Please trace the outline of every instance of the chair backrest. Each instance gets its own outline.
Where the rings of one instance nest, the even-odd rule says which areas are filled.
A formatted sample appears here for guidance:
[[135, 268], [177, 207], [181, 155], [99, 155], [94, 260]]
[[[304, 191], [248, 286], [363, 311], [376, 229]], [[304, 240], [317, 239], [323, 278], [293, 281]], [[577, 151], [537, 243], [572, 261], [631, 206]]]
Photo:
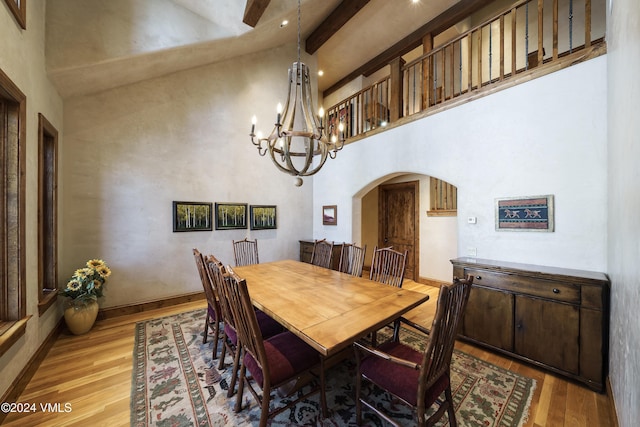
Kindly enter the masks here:
[[200, 250], [194, 248], [192, 251], [194, 256], [196, 265], [203, 287], [205, 294], [206, 299], [208, 304], [212, 307], [218, 316], [220, 312], [217, 295], [213, 287], [212, 281], [208, 271], [206, 267], [205, 261], [205, 257], [198, 251]]
[[[245, 352], [250, 354], [263, 372], [263, 378], [265, 382], [269, 382], [269, 365], [267, 361], [263, 338], [250, 297], [245, 279], [241, 278], [233, 271], [231, 267], [227, 267], [228, 279], [224, 281], [223, 289], [228, 300], [236, 322], [236, 328], [238, 335], [238, 340]], [[259, 384], [263, 389], [267, 390], [270, 388], [270, 384]]]
[[314, 246], [313, 251], [311, 259], [311, 264], [327, 268], [331, 268], [332, 255], [334, 243], [332, 242], [327, 242], [325, 238], [321, 240], [314, 240]]
[[223, 286], [228, 274], [224, 266], [215, 256], [209, 255], [206, 259], [206, 263], [211, 279], [212, 286], [218, 298], [220, 308], [223, 321], [230, 327], [235, 330], [235, 321], [227, 298], [223, 291]]
[[239, 241], [233, 241], [233, 246], [235, 261], [236, 266], [243, 266], [257, 264], [259, 263], [258, 250], [257, 243], [257, 239], [251, 241], [246, 238]]
[[362, 275], [366, 251], [366, 244], [362, 247], [357, 246], [354, 244], [343, 243], [341, 250], [341, 254], [339, 266], [339, 271], [359, 277], [363, 276]]
[[423, 357], [419, 379], [418, 397], [423, 395], [442, 375], [449, 372], [453, 350], [460, 323], [468, 300], [474, 276], [469, 275], [465, 281], [455, 278], [452, 284], [445, 284], [440, 289], [435, 316], [431, 327], [428, 344]]
[[404, 276], [406, 260], [408, 251], [405, 251], [404, 253], [393, 250], [392, 247], [378, 249], [377, 245], [374, 249], [370, 274], [370, 279], [382, 283], [401, 288]]

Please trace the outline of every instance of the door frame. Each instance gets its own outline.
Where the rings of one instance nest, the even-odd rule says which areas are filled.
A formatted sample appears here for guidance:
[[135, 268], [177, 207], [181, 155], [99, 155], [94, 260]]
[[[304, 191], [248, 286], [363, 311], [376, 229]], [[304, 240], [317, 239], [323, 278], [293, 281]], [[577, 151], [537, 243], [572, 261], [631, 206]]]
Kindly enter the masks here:
[[378, 187], [378, 238], [378, 247], [385, 247], [383, 231], [387, 220], [385, 213], [386, 211], [386, 200], [382, 193], [388, 189], [408, 188], [413, 191], [414, 201], [414, 209], [413, 216], [414, 224], [413, 247], [413, 276], [412, 280], [419, 282], [419, 234], [419, 203], [420, 199], [419, 180], [413, 180], [404, 182], [385, 184], [380, 184]]

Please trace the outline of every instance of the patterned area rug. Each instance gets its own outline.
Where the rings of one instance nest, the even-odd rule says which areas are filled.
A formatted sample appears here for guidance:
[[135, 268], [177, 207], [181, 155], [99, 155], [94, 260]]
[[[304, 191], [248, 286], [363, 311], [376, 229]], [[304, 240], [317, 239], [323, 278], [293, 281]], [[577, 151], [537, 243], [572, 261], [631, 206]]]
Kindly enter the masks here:
[[[244, 393], [244, 410], [236, 414], [233, 410], [235, 398], [226, 398], [231, 368], [219, 372], [216, 361], [212, 360], [212, 339], [202, 345], [202, 334], [205, 310], [197, 310], [173, 316], [138, 323], [136, 327], [131, 402], [131, 426], [258, 426], [260, 407], [248, 391]], [[452, 387], [459, 426], [520, 426], [527, 420], [531, 397], [536, 385], [535, 381], [498, 367], [456, 350], [453, 355], [452, 372]], [[326, 371], [329, 418], [319, 419], [319, 396], [315, 395], [280, 414], [270, 424], [274, 426], [355, 426], [355, 363], [347, 360]], [[372, 388], [364, 390], [406, 427], [413, 425], [411, 413], [405, 406], [393, 400], [387, 393]], [[402, 330], [401, 340], [419, 349], [423, 341], [418, 333]], [[363, 409], [363, 426], [384, 426], [384, 422], [370, 412]], [[277, 406], [285, 400], [274, 393], [273, 404]], [[232, 365], [231, 357], [227, 356], [227, 367]]]

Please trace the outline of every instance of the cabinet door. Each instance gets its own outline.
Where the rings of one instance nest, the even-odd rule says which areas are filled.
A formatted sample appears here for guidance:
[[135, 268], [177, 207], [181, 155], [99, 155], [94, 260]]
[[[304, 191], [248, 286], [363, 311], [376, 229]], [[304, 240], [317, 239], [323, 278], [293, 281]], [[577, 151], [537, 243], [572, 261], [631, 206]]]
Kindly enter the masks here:
[[514, 298], [512, 294], [480, 287], [472, 286], [472, 288], [463, 319], [462, 334], [467, 337], [507, 351], [513, 351], [513, 316]]
[[515, 304], [515, 335], [514, 344], [516, 353], [523, 356], [574, 374], [579, 374], [579, 309], [571, 305], [518, 295]]

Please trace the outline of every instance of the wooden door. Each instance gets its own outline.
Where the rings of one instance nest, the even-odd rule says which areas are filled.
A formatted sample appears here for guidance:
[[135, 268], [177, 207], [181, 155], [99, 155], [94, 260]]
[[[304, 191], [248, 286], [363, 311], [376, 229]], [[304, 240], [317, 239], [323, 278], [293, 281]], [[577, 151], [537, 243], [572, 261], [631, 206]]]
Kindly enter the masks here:
[[392, 246], [394, 250], [401, 252], [408, 251], [404, 277], [417, 281], [419, 276], [418, 249], [418, 209], [419, 181], [413, 181], [404, 183], [381, 185], [379, 189], [379, 226], [378, 247], [385, 247]]

